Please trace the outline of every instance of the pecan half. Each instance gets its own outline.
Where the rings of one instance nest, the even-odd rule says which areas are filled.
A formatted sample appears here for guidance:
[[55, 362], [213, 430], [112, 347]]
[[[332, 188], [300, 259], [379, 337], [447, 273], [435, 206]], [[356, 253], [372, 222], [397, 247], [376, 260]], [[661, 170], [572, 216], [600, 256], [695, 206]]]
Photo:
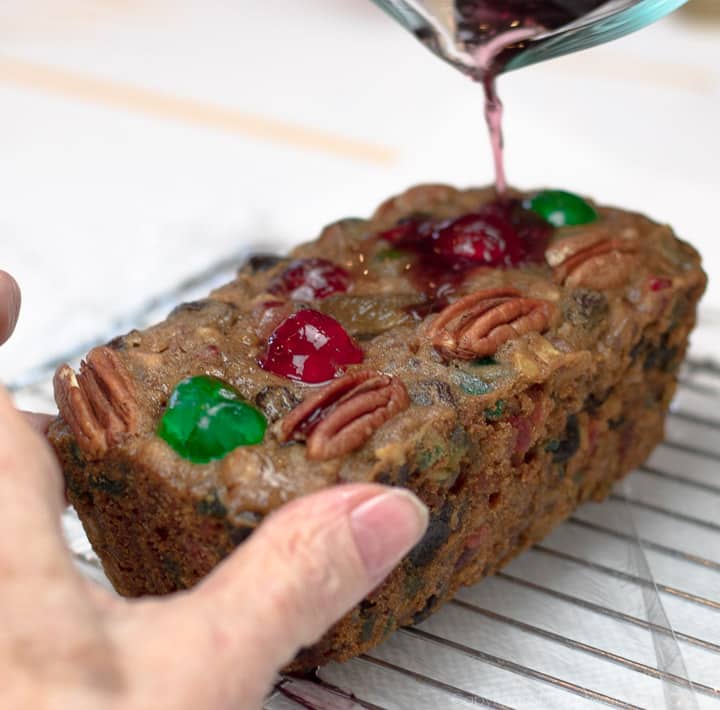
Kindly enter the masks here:
[[358, 448], [384, 423], [409, 406], [409, 398], [402, 380], [368, 370], [350, 373], [332, 382], [307, 398], [275, 425], [279, 441], [298, 440], [307, 440], [307, 459], [321, 461], [338, 457]]
[[564, 238], [553, 242], [545, 251], [545, 257], [548, 264], [552, 267], [556, 267], [571, 257], [602, 242], [610, 240], [613, 236], [605, 224], [593, 224], [580, 227], [564, 228]]
[[597, 290], [618, 287], [626, 282], [637, 265], [638, 244], [633, 240], [619, 238], [610, 238], [606, 233], [600, 231], [581, 237], [570, 237], [554, 244], [546, 253], [546, 259], [553, 268], [556, 282], [574, 288], [582, 287]]
[[137, 403], [132, 381], [117, 353], [109, 347], [100, 347], [92, 350], [82, 364], [78, 375], [67, 364], [59, 367], [54, 378], [55, 397], [61, 415], [70, 427], [82, 451], [92, 460], [103, 457], [110, 446], [117, 444], [125, 435], [134, 433], [137, 429]]
[[542, 332], [547, 329], [553, 308], [549, 301], [523, 297], [520, 291], [514, 288], [495, 288], [475, 292], [458, 300], [444, 309], [427, 327], [426, 333], [435, 348], [448, 358], [470, 359], [494, 354], [501, 345], [528, 332]]

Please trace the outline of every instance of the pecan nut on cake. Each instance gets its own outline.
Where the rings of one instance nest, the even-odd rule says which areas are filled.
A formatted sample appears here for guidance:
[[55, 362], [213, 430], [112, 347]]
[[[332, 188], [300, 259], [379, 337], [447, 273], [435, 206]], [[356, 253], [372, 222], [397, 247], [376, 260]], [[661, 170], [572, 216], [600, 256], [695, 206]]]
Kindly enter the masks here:
[[317, 240], [297, 247], [289, 258], [251, 257], [235, 280], [199, 301], [179, 305], [162, 324], [131, 332], [91, 351], [77, 372], [64, 365], [56, 372], [55, 391], [60, 413], [49, 434], [63, 465], [69, 496], [112, 583], [122, 595], [161, 594], [192, 586], [249, 536], [272, 510], [299, 496], [342, 482], [372, 481], [412, 489], [431, 509], [428, 533], [384, 583], [293, 662], [296, 670], [351, 657], [377, 644], [395, 628], [419, 622], [465, 585], [475, 583], [539, 540], [584, 501], [605, 499], [613, 483], [643, 461], [662, 438], [664, 420], [706, 280], [697, 253], [667, 228], [640, 215], [599, 206], [565, 191], [513, 192], [501, 201], [491, 189], [458, 190], [442, 185], [421, 185], [383, 203], [370, 220], [346, 219], [328, 226]]

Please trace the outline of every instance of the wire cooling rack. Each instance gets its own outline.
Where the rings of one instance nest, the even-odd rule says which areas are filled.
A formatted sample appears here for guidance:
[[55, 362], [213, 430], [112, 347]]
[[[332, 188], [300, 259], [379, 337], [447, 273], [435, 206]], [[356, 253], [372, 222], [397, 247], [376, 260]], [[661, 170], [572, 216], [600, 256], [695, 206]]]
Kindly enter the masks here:
[[[377, 649], [347, 663], [327, 665], [310, 678], [281, 678], [266, 703], [265, 710], [347, 710], [353, 708], [420, 710], [476, 708], [666, 708], [671, 709], [720, 708], [720, 388], [720, 369], [714, 364], [690, 359], [682, 371], [679, 389], [667, 422], [667, 437], [644, 465], [616, 487], [606, 503], [585, 505], [541, 543], [477, 586], [465, 589], [436, 614], [418, 626], [399, 630]], [[93, 340], [23, 376], [11, 386], [20, 407], [43, 409], [53, 408], [50, 380], [55, 366], [62, 361], [76, 362], [90, 347], [124, 331], [163, 319], [172, 305], [201, 296], [230, 278], [243, 255], [234, 254], [144, 305], [141, 309], [111, 323]], [[75, 559], [84, 572], [101, 583], [108, 584], [75, 515], [69, 510], [62, 521]]]

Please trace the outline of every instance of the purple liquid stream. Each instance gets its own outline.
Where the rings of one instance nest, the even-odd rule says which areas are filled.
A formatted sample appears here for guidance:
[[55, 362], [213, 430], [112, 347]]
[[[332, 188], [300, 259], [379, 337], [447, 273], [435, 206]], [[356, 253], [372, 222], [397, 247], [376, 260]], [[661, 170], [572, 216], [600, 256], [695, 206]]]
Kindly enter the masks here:
[[485, 117], [490, 136], [495, 172], [496, 192], [501, 196], [507, 191], [507, 183], [504, 162], [502, 123], [503, 107], [497, 91], [497, 77], [511, 58], [521, 51], [534, 36], [563, 26], [580, 18], [604, 4], [608, 0], [456, 0], [457, 36], [474, 55], [477, 69], [474, 78], [482, 83], [485, 94]]
[[500, 196], [504, 195], [507, 189], [507, 180], [504, 162], [504, 137], [502, 129], [503, 105], [497, 93], [496, 80], [494, 76], [489, 75], [483, 81], [485, 96], [485, 102], [484, 113], [489, 133], [493, 158], [496, 191]]

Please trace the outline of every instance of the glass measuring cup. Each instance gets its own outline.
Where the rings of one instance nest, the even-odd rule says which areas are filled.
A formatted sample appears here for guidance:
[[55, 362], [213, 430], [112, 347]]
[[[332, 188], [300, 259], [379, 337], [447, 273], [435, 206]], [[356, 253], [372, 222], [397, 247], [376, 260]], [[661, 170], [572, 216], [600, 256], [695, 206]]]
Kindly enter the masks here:
[[[506, 72], [541, 61], [583, 49], [621, 37], [654, 22], [684, 4], [688, 0], [551, 0], [547, 2], [540, 0], [373, 0], [441, 58], [478, 79], [492, 69], [493, 73]], [[488, 29], [484, 19], [496, 17], [500, 21], [505, 25]], [[478, 31], [472, 32], [473, 12], [477, 18]], [[477, 53], [484, 48], [481, 59]]]

